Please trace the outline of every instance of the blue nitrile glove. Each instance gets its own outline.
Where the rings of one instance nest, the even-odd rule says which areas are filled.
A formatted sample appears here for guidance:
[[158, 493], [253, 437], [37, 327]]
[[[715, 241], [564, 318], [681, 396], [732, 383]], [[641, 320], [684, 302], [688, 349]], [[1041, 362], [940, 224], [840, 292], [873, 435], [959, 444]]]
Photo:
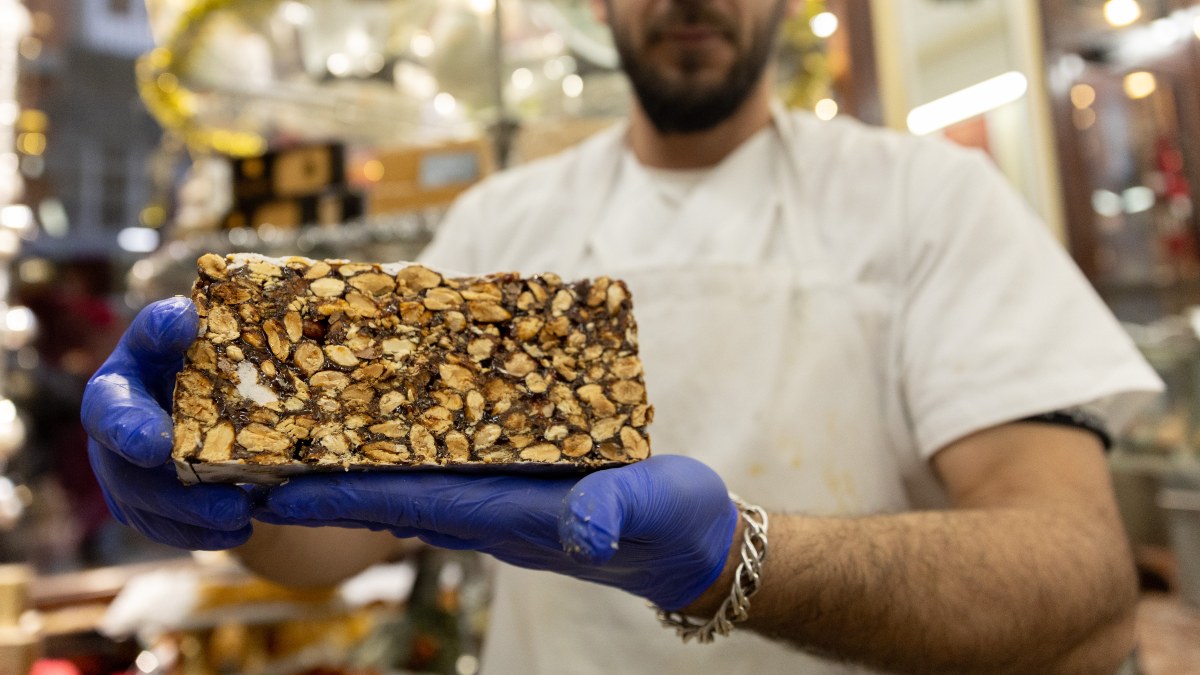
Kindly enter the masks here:
[[478, 550], [525, 569], [548, 570], [626, 590], [669, 610], [679, 610], [694, 601], [721, 575], [734, 535], [738, 516], [721, 479], [703, 463], [685, 457], [662, 455], [629, 466], [596, 472], [581, 479], [498, 475], [487, 476], [445, 473], [343, 473], [305, 476], [273, 489], [255, 516], [266, 522], [315, 526], [332, 525], [388, 530], [401, 537], [414, 537], [443, 548]]
[[156, 541], [187, 549], [226, 549], [244, 542], [250, 536], [250, 498], [243, 489], [228, 485], [183, 486], [170, 463], [172, 446], [172, 420], [168, 413], [176, 374], [182, 368], [183, 356], [197, 334], [198, 318], [193, 304], [188, 299], [177, 298], [156, 302], [142, 310], [119, 342], [118, 346], [87, 384], [82, 403], [82, 422], [89, 435], [89, 459], [114, 517]]

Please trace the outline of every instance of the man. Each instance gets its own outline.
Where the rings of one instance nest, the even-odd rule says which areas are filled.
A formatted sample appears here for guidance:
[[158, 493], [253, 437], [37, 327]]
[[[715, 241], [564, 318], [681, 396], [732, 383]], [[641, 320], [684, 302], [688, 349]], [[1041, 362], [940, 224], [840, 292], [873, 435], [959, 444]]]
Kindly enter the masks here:
[[[162, 400], [197, 320], [187, 302], [150, 307], [92, 383], [83, 415], [94, 437], [92, 460], [119, 517], [160, 539], [185, 546], [232, 547], [247, 540], [250, 518], [283, 525], [364, 527], [447, 547], [477, 549], [501, 559], [483, 668], [500, 672], [1112, 672], [1131, 650], [1135, 575], [1112, 495], [1096, 414], [1118, 428], [1139, 398], [1161, 386], [1069, 260], [983, 158], [936, 143], [780, 111], [772, 104], [767, 56], [786, 8], [782, 0], [610, 0], [596, 8], [610, 25], [638, 99], [628, 123], [549, 160], [499, 175], [459, 201], [424, 259], [468, 273], [510, 269], [580, 276], [604, 272], [626, 279], [633, 290], [649, 394], [658, 409], [649, 461], [576, 479], [338, 474], [294, 480], [252, 506], [245, 492], [227, 485], [182, 489], [166, 469], [168, 417], [147, 399]], [[256, 527], [256, 537], [241, 553], [255, 569], [298, 580], [305, 566], [295, 530]], [[684, 644], [658, 626], [645, 602], [704, 621], [715, 616], [736, 620], [737, 630], [714, 646]], [[768, 526], [753, 508], [731, 504], [728, 489], [771, 512]]]

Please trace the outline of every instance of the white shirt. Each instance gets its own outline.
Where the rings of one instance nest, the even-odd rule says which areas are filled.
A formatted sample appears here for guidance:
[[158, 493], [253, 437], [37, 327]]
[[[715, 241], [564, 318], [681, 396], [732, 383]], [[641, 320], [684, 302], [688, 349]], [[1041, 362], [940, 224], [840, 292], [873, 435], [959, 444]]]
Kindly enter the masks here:
[[[671, 249], [691, 237], [693, 230], [690, 223], [674, 217], [689, 196], [712, 172], [711, 168], [684, 170], [674, 170], [646, 167], [639, 162], [631, 149], [625, 148], [621, 155], [620, 168], [613, 194], [620, 196], [610, 204], [610, 213], [605, 216], [606, 227], [595, 230], [589, 239], [590, 254], [598, 259], [620, 261], [626, 266], [649, 265], [670, 257]], [[772, 134], [764, 128], [735, 151], [740, 155], [760, 155], [767, 151]]]
[[[476, 273], [513, 269], [528, 273], [555, 271], [567, 278], [607, 273], [631, 279], [651, 402], [660, 410], [651, 431], [653, 451], [693, 455], [716, 469], [732, 490], [770, 510], [819, 514], [886, 513], [945, 503], [928, 461], [937, 450], [967, 434], [1004, 422], [1085, 403], [1104, 409], [1118, 428], [1161, 384], [1059, 245], [984, 157], [938, 142], [901, 136], [848, 121], [822, 123], [805, 114], [776, 115], [776, 121], [711, 170], [688, 177], [687, 189], [659, 188], [643, 168], [630, 165], [619, 128], [553, 158], [500, 174], [461, 198], [423, 258], [429, 264]], [[483, 667], [487, 673], [778, 672], [833, 673], [866, 671], [822, 661], [742, 631], [717, 646], [681, 645], [673, 634], [658, 627], [644, 602], [612, 589], [500, 565]], [[729, 372], [721, 363], [746, 351], [724, 343], [719, 330], [696, 330], [655, 318], [673, 301], [731, 313], [726, 325], [744, 323], [742, 310], [772, 336], [750, 350], [781, 354], [776, 364], [756, 357]], [[789, 280], [793, 292], [746, 299], [745, 305], [701, 302], [736, 274]], [[645, 280], [670, 271], [700, 270], [693, 283], [715, 282], [692, 297]], [[699, 367], [672, 363], [698, 341]]]

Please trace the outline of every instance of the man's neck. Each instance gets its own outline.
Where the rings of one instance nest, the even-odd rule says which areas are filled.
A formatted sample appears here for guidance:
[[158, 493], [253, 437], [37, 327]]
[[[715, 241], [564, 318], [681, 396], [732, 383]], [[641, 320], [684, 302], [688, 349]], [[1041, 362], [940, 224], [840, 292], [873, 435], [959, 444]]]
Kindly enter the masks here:
[[663, 134], [654, 127], [640, 106], [635, 104], [631, 113], [628, 140], [637, 159], [646, 166], [669, 169], [688, 169], [714, 166], [771, 121], [771, 91], [768, 79], [764, 79], [732, 116], [710, 129], [693, 133]]

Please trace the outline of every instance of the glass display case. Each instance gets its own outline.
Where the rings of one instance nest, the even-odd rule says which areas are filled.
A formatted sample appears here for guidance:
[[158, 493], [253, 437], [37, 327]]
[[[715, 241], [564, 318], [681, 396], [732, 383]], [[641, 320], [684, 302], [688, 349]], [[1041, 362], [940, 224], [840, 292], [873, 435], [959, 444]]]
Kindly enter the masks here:
[[423, 144], [478, 135], [507, 125], [566, 117], [611, 116], [623, 112], [623, 90], [615, 73], [616, 57], [604, 31], [586, 18], [586, 3], [539, 0], [423, 0], [399, 3], [376, 0], [251, 0], [186, 3], [165, 1], [148, 3], [158, 48], [144, 56], [138, 66], [143, 98], [165, 127], [181, 131], [194, 145], [230, 155], [255, 155], [277, 142], [336, 139], [371, 144]]
[[1183, 312], [1200, 300], [1200, 251], [1197, 247], [1198, 219], [1192, 202], [1200, 183], [1200, 118], [1194, 112], [1200, 108], [1200, 36], [1197, 29], [1200, 10], [1194, 3], [1176, 1], [1087, 4], [1045, 1], [1048, 66], [1061, 171], [1066, 177], [1064, 195], [1071, 250], [1081, 268], [1123, 320], [1146, 323]]
[[1021, 0], [979, 0], [971, 2], [947, 2], [940, 0], [900, 0], [893, 3], [870, 3], [878, 33], [874, 41], [880, 66], [879, 80], [887, 126], [922, 135], [942, 135], [960, 144], [986, 152], [1059, 238], [1065, 238], [1061, 208], [1061, 189], [1055, 165], [1053, 133], [1045, 87], [1041, 16], [1032, 4]]

